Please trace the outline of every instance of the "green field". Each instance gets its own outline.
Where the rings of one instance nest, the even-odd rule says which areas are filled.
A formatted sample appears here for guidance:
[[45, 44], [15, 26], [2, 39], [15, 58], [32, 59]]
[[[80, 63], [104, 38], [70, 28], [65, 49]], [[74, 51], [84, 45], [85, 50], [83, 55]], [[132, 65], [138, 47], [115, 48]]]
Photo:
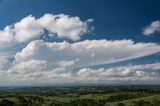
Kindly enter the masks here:
[[21, 88], [1, 88], [0, 91], [0, 106], [160, 106], [160, 87], [154, 86], [153, 87], [147, 86], [132, 86], [122, 87], [124, 86], [116, 87], [95, 87], [91, 86], [93, 87], [45, 87]]
[[160, 94], [157, 95], [149, 96], [146, 97], [136, 98], [128, 100], [126, 100], [115, 102], [106, 103], [106, 105], [114, 106], [118, 104], [119, 103], [123, 103], [127, 106], [135, 105], [133, 104], [135, 101], [139, 101], [142, 100], [151, 102], [154, 101], [159, 101], [160, 99]]

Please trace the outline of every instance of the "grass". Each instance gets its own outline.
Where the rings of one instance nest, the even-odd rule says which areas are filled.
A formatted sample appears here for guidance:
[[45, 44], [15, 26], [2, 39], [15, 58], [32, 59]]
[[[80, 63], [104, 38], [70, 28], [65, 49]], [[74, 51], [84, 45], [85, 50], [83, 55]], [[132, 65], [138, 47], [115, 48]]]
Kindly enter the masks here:
[[154, 100], [160, 100], [160, 94], [156, 95], [144, 97], [132, 99], [122, 101], [114, 102], [106, 103], [106, 105], [114, 106], [118, 103], [120, 102], [126, 104], [128, 106], [132, 105], [134, 101], [144, 100], [145, 101], [150, 101], [150, 102]]
[[78, 98], [81, 99], [95, 99], [100, 100], [105, 99], [114, 94], [109, 93], [111, 94], [88, 94], [82, 95]]
[[[79, 93], [79, 92], [79, 88], [76, 93], [76, 91], [73, 92], [73, 88], [71, 89], [70, 87], [71, 91], [68, 91], [68, 89], [63, 91], [64, 90], [60, 91], [52, 91], [50, 92], [57, 95], [55, 96], [54, 94], [53, 96], [37, 95], [37, 91], [35, 94], [32, 90], [33, 94], [32, 95], [29, 91], [28, 95], [27, 93], [21, 93], [21, 95], [25, 97], [30, 96], [37, 96], [43, 98], [44, 100], [43, 106], [49, 106], [49, 104], [54, 103], [72, 103], [71, 101], [74, 100], [76, 100], [77, 103], [86, 101], [80, 99], [93, 99], [86, 102], [91, 103], [96, 103], [92, 101], [99, 101], [104, 103], [109, 100], [113, 97], [120, 98], [120, 97], [124, 97], [123, 100], [121, 99], [114, 99], [117, 100], [122, 100], [123, 101], [114, 102], [110, 102], [106, 103], [106, 105], [114, 106], [120, 102], [125, 104], [126, 106], [130, 106], [132, 105], [134, 101], [144, 100], [145, 101], [154, 102], [152, 101], [156, 100], [160, 101], [160, 91], [158, 95], [157, 91], [158, 93], [157, 89], [155, 93], [147, 92], [141, 92], [141, 88], [138, 92], [137, 90], [133, 91], [123, 91], [125, 90], [120, 91], [116, 91], [114, 90], [110, 92], [106, 90], [106, 92], [100, 92], [102, 93], [97, 92], [93, 92], [93, 93], [88, 91], [88, 90], [86, 91], [82, 89], [81, 88], [80, 90], [82, 90], [82, 93]], [[9, 96], [5, 98], [0, 98], [0, 102], [3, 99], [7, 99], [7, 100], [15, 102], [16, 104], [20, 104], [20, 102], [16, 96], [16, 95], [12, 96]], [[124, 100], [124, 99], [134, 97], [134, 99]], [[39, 94], [42, 94], [40, 89], [39, 93], [40, 92]], [[72, 101], [74, 102], [76, 101]]]
[[50, 100], [52, 100], [62, 102], [69, 102], [75, 98], [68, 97], [64, 97], [54, 96], [52, 97], [45, 97], [45, 99]]
[[6, 99], [10, 101], [17, 102], [18, 102], [18, 99], [15, 97], [9, 97], [5, 98], [0, 98], [0, 102], [2, 99]]

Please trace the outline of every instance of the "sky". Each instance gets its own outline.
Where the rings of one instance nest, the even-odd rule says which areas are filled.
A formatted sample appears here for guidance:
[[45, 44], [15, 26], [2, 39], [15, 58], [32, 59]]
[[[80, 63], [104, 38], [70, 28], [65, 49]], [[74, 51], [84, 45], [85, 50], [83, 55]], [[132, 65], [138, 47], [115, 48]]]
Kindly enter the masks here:
[[160, 0], [93, 0], [39, 0], [0, 0], [0, 76], [0, 86], [46, 86], [69, 85], [80, 85], [97, 84], [108, 85], [131, 84], [160, 84], [160, 13]]

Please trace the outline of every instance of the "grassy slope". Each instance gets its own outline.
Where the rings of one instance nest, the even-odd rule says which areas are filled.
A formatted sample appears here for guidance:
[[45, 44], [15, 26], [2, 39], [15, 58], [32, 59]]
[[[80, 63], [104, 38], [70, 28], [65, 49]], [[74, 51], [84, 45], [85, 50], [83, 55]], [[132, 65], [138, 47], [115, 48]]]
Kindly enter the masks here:
[[17, 102], [19, 100], [15, 97], [8, 97], [6, 98], [0, 98], [0, 102], [2, 99], [6, 99], [14, 102]]
[[61, 97], [55, 96], [53, 97], [45, 97], [45, 99], [49, 100], [53, 100], [61, 102], [69, 102], [75, 98], [65, 97]]
[[[100, 100], [108, 98], [110, 96], [116, 94], [114, 93], [109, 93], [107, 94], [88, 94], [82, 95], [78, 98], [81, 99], [96, 99]], [[117, 92], [117, 94], [118, 94], [118, 93]]]
[[146, 101], [160, 100], [160, 94], [157, 95], [151, 96], [150, 96], [138, 98], [127, 100], [116, 102], [107, 103], [108, 105], [113, 106], [120, 102], [126, 104], [127, 106], [131, 105], [133, 101], [145, 100]]
[[[138, 98], [127, 100], [117, 102], [113, 102], [107, 103], [108, 105], [113, 106], [120, 102], [121, 102], [127, 105], [128, 106], [132, 104], [134, 100], [135, 101], [143, 100], [147, 101], [160, 100], [160, 94], [156, 94], [158, 95], [144, 97]], [[114, 95], [114, 93], [110, 93], [108, 94], [87, 94], [81, 95], [77, 98], [82, 99], [94, 99], [98, 100], [106, 98], [112, 95]], [[47, 101], [44, 103], [47, 103], [53, 100], [61, 102], [70, 102], [72, 100], [77, 99], [74, 97], [63, 97], [65, 96], [59, 97], [60, 96], [56, 96], [52, 97], [45, 97], [43, 98]], [[18, 101], [19, 100], [15, 97], [7, 97], [9, 98], [4, 98], [10, 100], [11, 101], [13, 101], [17, 103]], [[3, 98], [0, 98], [0, 102], [1, 101]]]
[[78, 97], [67, 97], [61, 96], [63, 97], [58, 96], [50, 97], [46, 97], [45, 99], [53, 100], [63, 102], [68, 102], [72, 100], [79, 99], [91, 99], [102, 100], [107, 98], [112, 95], [119, 94], [117, 93], [110, 93], [106, 94], [87, 94], [81, 95]]

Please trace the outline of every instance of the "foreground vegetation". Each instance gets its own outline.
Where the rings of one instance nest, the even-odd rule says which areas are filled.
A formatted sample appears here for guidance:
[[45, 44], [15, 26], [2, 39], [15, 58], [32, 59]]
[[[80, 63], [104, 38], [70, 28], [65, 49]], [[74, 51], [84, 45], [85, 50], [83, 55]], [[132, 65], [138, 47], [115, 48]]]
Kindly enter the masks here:
[[0, 106], [160, 106], [160, 86], [100, 86], [94, 87], [96, 86], [92, 86], [88, 87], [20, 87], [1, 87], [0, 90]]

